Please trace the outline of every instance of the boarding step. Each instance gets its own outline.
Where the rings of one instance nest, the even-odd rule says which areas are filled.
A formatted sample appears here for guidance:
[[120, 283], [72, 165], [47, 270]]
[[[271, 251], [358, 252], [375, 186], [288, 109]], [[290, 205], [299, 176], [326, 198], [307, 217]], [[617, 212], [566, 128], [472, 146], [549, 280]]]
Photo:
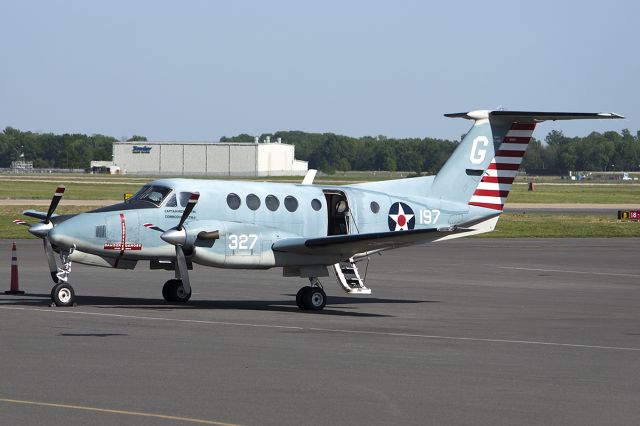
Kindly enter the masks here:
[[342, 262], [334, 264], [333, 267], [336, 277], [338, 283], [345, 292], [351, 294], [371, 294], [371, 289], [366, 287], [360, 275], [356, 263], [350, 258], [348, 262]]

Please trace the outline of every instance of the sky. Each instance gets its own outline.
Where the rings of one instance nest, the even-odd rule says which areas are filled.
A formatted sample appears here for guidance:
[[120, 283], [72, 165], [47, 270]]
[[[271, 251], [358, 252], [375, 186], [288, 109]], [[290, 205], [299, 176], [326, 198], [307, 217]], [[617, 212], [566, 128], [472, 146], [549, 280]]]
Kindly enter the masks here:
[[8, 126], [37, 132], [103, 134], [121, 138], [137, 134], [153, 140], [208, 141], [245, 132], [253, 135], [284, 130], [339, 133], [352, 136], [425, 137], [457, 139], [468, 130], [470, 123], [443, 117], [444, 113], [484, 109], [614, 112], [627, 116], [627, 120], [544, 123], [538, 138], [555, 128], [570, 136], [582, 136], [594, 131], [630, 129], [634, 135], [640, 128], [640, 69], [639, 40], [640, 1], [472, 1], [438, 2], [416, 1], [280, 1], [206, 0], [172, 1], [0, 0], [0, 130]]

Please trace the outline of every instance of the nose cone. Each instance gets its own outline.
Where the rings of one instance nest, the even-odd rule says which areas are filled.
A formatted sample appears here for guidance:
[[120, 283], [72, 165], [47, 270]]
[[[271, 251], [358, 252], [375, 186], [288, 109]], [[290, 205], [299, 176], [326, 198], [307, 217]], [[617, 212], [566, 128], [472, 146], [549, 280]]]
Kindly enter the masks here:
[[53, 225], [51, 222], [47, 223], [42, 222], [31, 225], [28, 230], [31, 234], [37, 237], [42, 238], [46, 237], [47, 235], [53, 227]]
[[160, 238], [166, 242], [174, 245], [178, 245], [183, 246], [186, 242], [186, 238], [187, 236], [184, 227], [179, 230], [174, 228], [169, 230], [168, 230], [161, 234]]
[[74, 228], [74, 219], [72, 218], [57, 225], [50, 230], [48, 234], [48, 237], [51, 243], [59, 247], [68, 248], [73, 247], [75, 243]]

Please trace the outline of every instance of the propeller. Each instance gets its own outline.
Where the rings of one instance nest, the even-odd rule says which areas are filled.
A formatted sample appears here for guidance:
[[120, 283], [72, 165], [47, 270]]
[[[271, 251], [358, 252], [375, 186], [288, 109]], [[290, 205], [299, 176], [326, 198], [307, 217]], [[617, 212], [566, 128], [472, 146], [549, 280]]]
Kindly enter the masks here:
[[176, 270], [178, 274], [177, 278], [181, 280], [184, 290], [186, 294], [190, 294], [192, 292], [189, 279], [188, 270], [188, 266], [186, 261], [186, 257], [183, 248], [179, 245], [175, 245], [176, 257]]
[[191, 294], [191, 289], [188, 274], [188, 266], [186, 261], [186, 257], [184, 253], [183, 247], [186, 243], [187, 235], [183, 225], [186, 220], [193, 210], [198, 201], [200, 195], [197, 191], [190, 194], [190, 195], [186, 206], [178, 224], [175, 228], [166, 231], [161, 234], [160, 238], [169, 243], [175, 245], [177, 271], [182, 282], [184, 289], [187, 294]]
[[186, 293], [191, 293], [190, 283], [188, 273], [188, 267], [184, 251], [184, 247], [187, 242], [187, 233], [184, 227], [185, 222], [195, 207], [200, 196], [199, 192], [193, 192], [190, 195], [185, 208], [177, 226], [168, 230], [165, 230], [151, 223], [146, 223], [142, 225], [146, 228], [161, 232], [160, 238], [166, 242], [175, 246], [176, 258], [176, 278], [181, 280]]
[[[195, 207], [201, 195], [197, 192], [192, 192], [189, 196], [187, 204], [176, 227], [166, 230], [151, 223], [144, 223], [143, 226], [156, 231], [161, 232], [160, 238], [167, 243], [174, 245], [176, 254], [176, 278], [181, 280], [185, 291], [190, 294], [191, 290], [186, 257], [184, 250], [187, 245], [187, 233], [184, 224]], [[198, 240], [218, 240], [221, 234], [217, 231], [200, 231], [195, 238]]]
[[[55, 254], [48, 236], [49, 231], [53, 228], [54, 224], [50, 221], [65, 191], [65, 185], [59, 185], [56, 190], [53, 196], [45, 217], [43, 221], [33, 224], [31, 224], [23, 220], [17, 219], [12, 222], [18, 225], [30, 226], [29, 227], [28, 231], [35, 236], [43, 239], [44, 250], [46, 255], [51, 276], [55, 284], [58, 283], [58, 279], [57, 275], [58, 269], [55, 258]], [[34, 212], [30, 215], [33, 216]]]
[[185, 208], [177, 226], [168, 230], [165, 230], [151, 223], [144, 223], [143, 226], [145, 227], [162, 233], [160, 238], [168, 243], [177, 246], [183, 246], [186, 244], [187, 234], [184, 228], [184, 224], [187, 219], [197, 204], [200, 195], [197, 191], [189, 194], [190, 195]]
[[64, 193], [65, 189], [64, 185], [59, 185], [56, 190], [50, 204], [45, 217], [43, 221], [30, 226], [29, 231], [32, 234], [40, 238], [46, 238], [49, 232], [53, 227], [53, 223], [51, 222], [51, 218], [61, 199]]

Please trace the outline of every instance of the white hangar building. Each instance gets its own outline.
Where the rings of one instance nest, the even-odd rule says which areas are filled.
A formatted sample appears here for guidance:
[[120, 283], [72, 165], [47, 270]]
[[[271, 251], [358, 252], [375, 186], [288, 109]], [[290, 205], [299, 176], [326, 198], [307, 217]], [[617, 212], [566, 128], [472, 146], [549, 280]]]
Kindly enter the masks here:
[[205, 176], [304, 176], [308, 169], [308, 162], [295, 159], [295, 146], [278, 142], [271, 143], [268, 137], [263, 143], [256, 139], [253, 143], [202, 142], [179, 143], [175, 142], [118, 142], [113, 144], [113, 163], [123, 174]]

